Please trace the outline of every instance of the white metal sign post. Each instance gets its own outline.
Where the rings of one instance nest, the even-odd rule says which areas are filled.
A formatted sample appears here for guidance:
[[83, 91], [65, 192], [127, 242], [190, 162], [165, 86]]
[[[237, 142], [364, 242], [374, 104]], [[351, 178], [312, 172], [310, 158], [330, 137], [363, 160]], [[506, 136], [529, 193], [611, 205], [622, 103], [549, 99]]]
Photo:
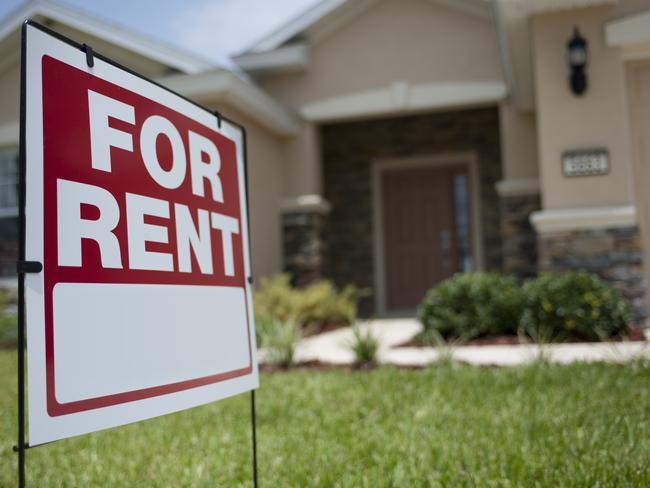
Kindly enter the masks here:
[[[259, 387], [252, 305], [244, 128], [132, 72], [106, 58], [29, 20], [23, 27], [21, 127], [19, 306], [19, 463], [24, 467], [24, 448], [194, 407]], [[29, 445], [24, 439], [24, 348], [27, 344]]]

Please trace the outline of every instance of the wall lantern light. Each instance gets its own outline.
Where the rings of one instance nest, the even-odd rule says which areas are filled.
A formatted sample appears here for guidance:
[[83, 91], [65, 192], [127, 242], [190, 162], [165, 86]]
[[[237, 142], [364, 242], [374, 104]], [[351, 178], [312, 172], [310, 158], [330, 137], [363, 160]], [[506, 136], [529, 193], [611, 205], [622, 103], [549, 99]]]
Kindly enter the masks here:
[[588, 44], [586, 39], [582, 37], [577, 27], [574, 27], [573, 35], [567, 43], [567, 58], [570, 70], [569, 84], [572, 92], [578, 96], [583, 94], [587, 88], [587, 82], [586, 69], [588, 62]]

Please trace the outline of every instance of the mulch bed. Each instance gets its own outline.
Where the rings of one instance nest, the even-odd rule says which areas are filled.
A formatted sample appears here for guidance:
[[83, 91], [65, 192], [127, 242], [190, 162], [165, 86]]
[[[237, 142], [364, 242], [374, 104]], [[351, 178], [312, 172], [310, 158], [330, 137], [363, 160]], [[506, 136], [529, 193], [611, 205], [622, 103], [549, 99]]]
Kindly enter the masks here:
[[348, 327], [348, 325], [344, 324], [331, 323], [317, 327], [307, 327], [302, 329], [302, 338], [318, 335], [324, 333], [333, 331], [341, 328]]

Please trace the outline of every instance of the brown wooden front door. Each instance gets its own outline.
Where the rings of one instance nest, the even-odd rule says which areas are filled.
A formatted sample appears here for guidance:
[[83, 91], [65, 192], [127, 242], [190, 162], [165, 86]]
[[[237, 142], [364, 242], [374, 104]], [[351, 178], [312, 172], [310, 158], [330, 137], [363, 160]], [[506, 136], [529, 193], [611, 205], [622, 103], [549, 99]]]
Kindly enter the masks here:
[[[458, 186], [458, 182], [467, 185], [467, 170], [463, 167], [437, 165], [385, 170], [381, 172], [382, 220], [384, 238], [385, 302], [387, 311], [412, 310], [417, 307], [428, 289], [459, 271], [461, 264], [459, 250], [458, 227], [454, 212], [455, 196], [454, 188]], [[459, 173], [465, 177], [458, 181]]]

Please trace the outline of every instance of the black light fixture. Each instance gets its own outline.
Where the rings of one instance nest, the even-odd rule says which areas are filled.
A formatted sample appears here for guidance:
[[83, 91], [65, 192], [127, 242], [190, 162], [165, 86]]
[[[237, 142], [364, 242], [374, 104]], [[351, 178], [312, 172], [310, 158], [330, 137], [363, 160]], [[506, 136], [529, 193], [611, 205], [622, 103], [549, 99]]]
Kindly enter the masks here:
[[572, 92], [578, 96], [583, 95], [587, 88], [587, 82], [586, 69], [588, 62], [588, 44], [586, 39], [582, 37], [576, 25], [572, 36], [567, 43], [567, 59], [570, 70], [569, 84]]

